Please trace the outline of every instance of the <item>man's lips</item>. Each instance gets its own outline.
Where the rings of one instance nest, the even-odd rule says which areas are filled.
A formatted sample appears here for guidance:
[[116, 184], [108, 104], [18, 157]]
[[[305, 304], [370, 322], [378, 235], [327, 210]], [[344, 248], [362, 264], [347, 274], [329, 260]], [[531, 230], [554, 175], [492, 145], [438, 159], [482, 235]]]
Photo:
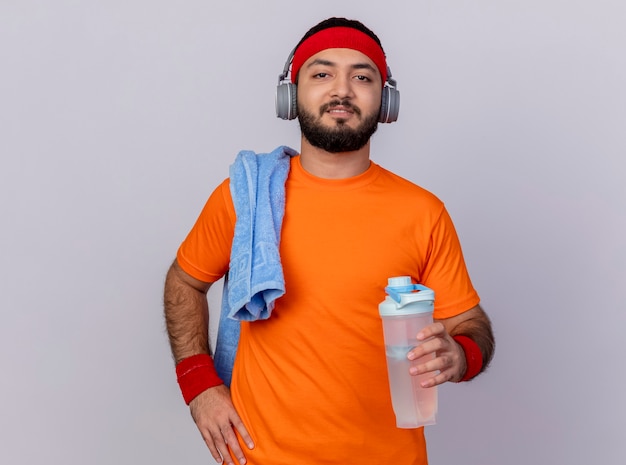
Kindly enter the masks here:
[[360, 109], [349, 102], [336, 100], [327, 103], [320, 108], [320, 117], [326, 114], [332, 117], [346, 119], [350, 118], [355, 115], [360, 118], [361, 113]]
[[354, 112], [353, 110], [347, 107], [341, 106], [335, 106], [328, 109], [327, 112], [328, 113], [332, 115], [340, 116], [344, 116], [353, 114]]

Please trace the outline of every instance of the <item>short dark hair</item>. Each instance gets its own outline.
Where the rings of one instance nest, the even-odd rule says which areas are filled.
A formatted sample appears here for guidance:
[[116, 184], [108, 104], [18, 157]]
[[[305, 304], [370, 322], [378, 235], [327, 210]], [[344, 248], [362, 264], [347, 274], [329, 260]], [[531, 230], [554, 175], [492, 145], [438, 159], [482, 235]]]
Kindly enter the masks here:
[[322, 21], [307, 31], [300, 41], [299, 41], [294, 50], [298, 48], [304, 41], [316, 33], [328, 28], [337, 27], [349, 27], [355, 29], [364, 33], [371, 37], [380, 47], [384, 55], [384, 51], [381, 42], [374, 32], [368, 28], [362, 23], [360, 21], [348, 19], [341, 17], [332, 17]]

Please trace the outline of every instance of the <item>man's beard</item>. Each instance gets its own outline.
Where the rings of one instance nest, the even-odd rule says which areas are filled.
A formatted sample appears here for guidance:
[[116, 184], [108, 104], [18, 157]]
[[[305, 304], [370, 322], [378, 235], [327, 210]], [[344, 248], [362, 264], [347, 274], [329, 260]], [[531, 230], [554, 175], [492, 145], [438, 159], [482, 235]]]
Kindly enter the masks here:
[[[298, 117], [301, 130], [303, 135], [310, 144], [331, 153], [335, 153], [356, 151], [365, 146], [378, 127], [378, 113], [366, 116], [357, 128], [353, 129], [345, 125], [345, 120], [341, 119], [336, 119], [336, 127], [328, 127], [317, 121], [317, 119], [313, 114], [308, 112], [298, 105]], [[329, 108], [340, 105], [354, 112], [357, 116], [361, 116], [361, 110], [347, 101], [342, 102], [335, 100], [323, 105], [320, 109], [320, 118], [327, 112]]]

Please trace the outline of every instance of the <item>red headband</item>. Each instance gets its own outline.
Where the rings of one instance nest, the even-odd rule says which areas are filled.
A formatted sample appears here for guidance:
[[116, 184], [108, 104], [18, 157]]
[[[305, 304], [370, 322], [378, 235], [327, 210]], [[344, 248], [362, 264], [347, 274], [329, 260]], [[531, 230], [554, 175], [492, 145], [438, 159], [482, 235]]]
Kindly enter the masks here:
[[385, 56], [382, 49], [375, 40], [365, 33], [350, 27], [331, 27], [318, 32], [307, 38], [296, 50], [292, 61], [291, 76], [291, 81], [295, 84], [298, 73], [303, 64], [312, 56], [321, 51], [331, 48], [346, 48], [356, 50], [364, 54], [374, 62], [381, 74], [383, 86], [387, 80], [387, 68]]

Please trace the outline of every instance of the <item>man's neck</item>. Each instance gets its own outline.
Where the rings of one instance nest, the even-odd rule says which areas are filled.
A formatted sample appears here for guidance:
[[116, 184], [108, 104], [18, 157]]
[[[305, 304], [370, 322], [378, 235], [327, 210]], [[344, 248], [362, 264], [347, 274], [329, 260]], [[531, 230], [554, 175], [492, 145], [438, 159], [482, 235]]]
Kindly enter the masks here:
[[332, 153], [311, 145], [303, 136], [302, 138], [300, 156], [302, 166], [306, 171], [315, 176], [328, 179], [342, 179], [356, 176], [366, 171], [370, 165], [370, 142], [357, 151], [336, 153]]

